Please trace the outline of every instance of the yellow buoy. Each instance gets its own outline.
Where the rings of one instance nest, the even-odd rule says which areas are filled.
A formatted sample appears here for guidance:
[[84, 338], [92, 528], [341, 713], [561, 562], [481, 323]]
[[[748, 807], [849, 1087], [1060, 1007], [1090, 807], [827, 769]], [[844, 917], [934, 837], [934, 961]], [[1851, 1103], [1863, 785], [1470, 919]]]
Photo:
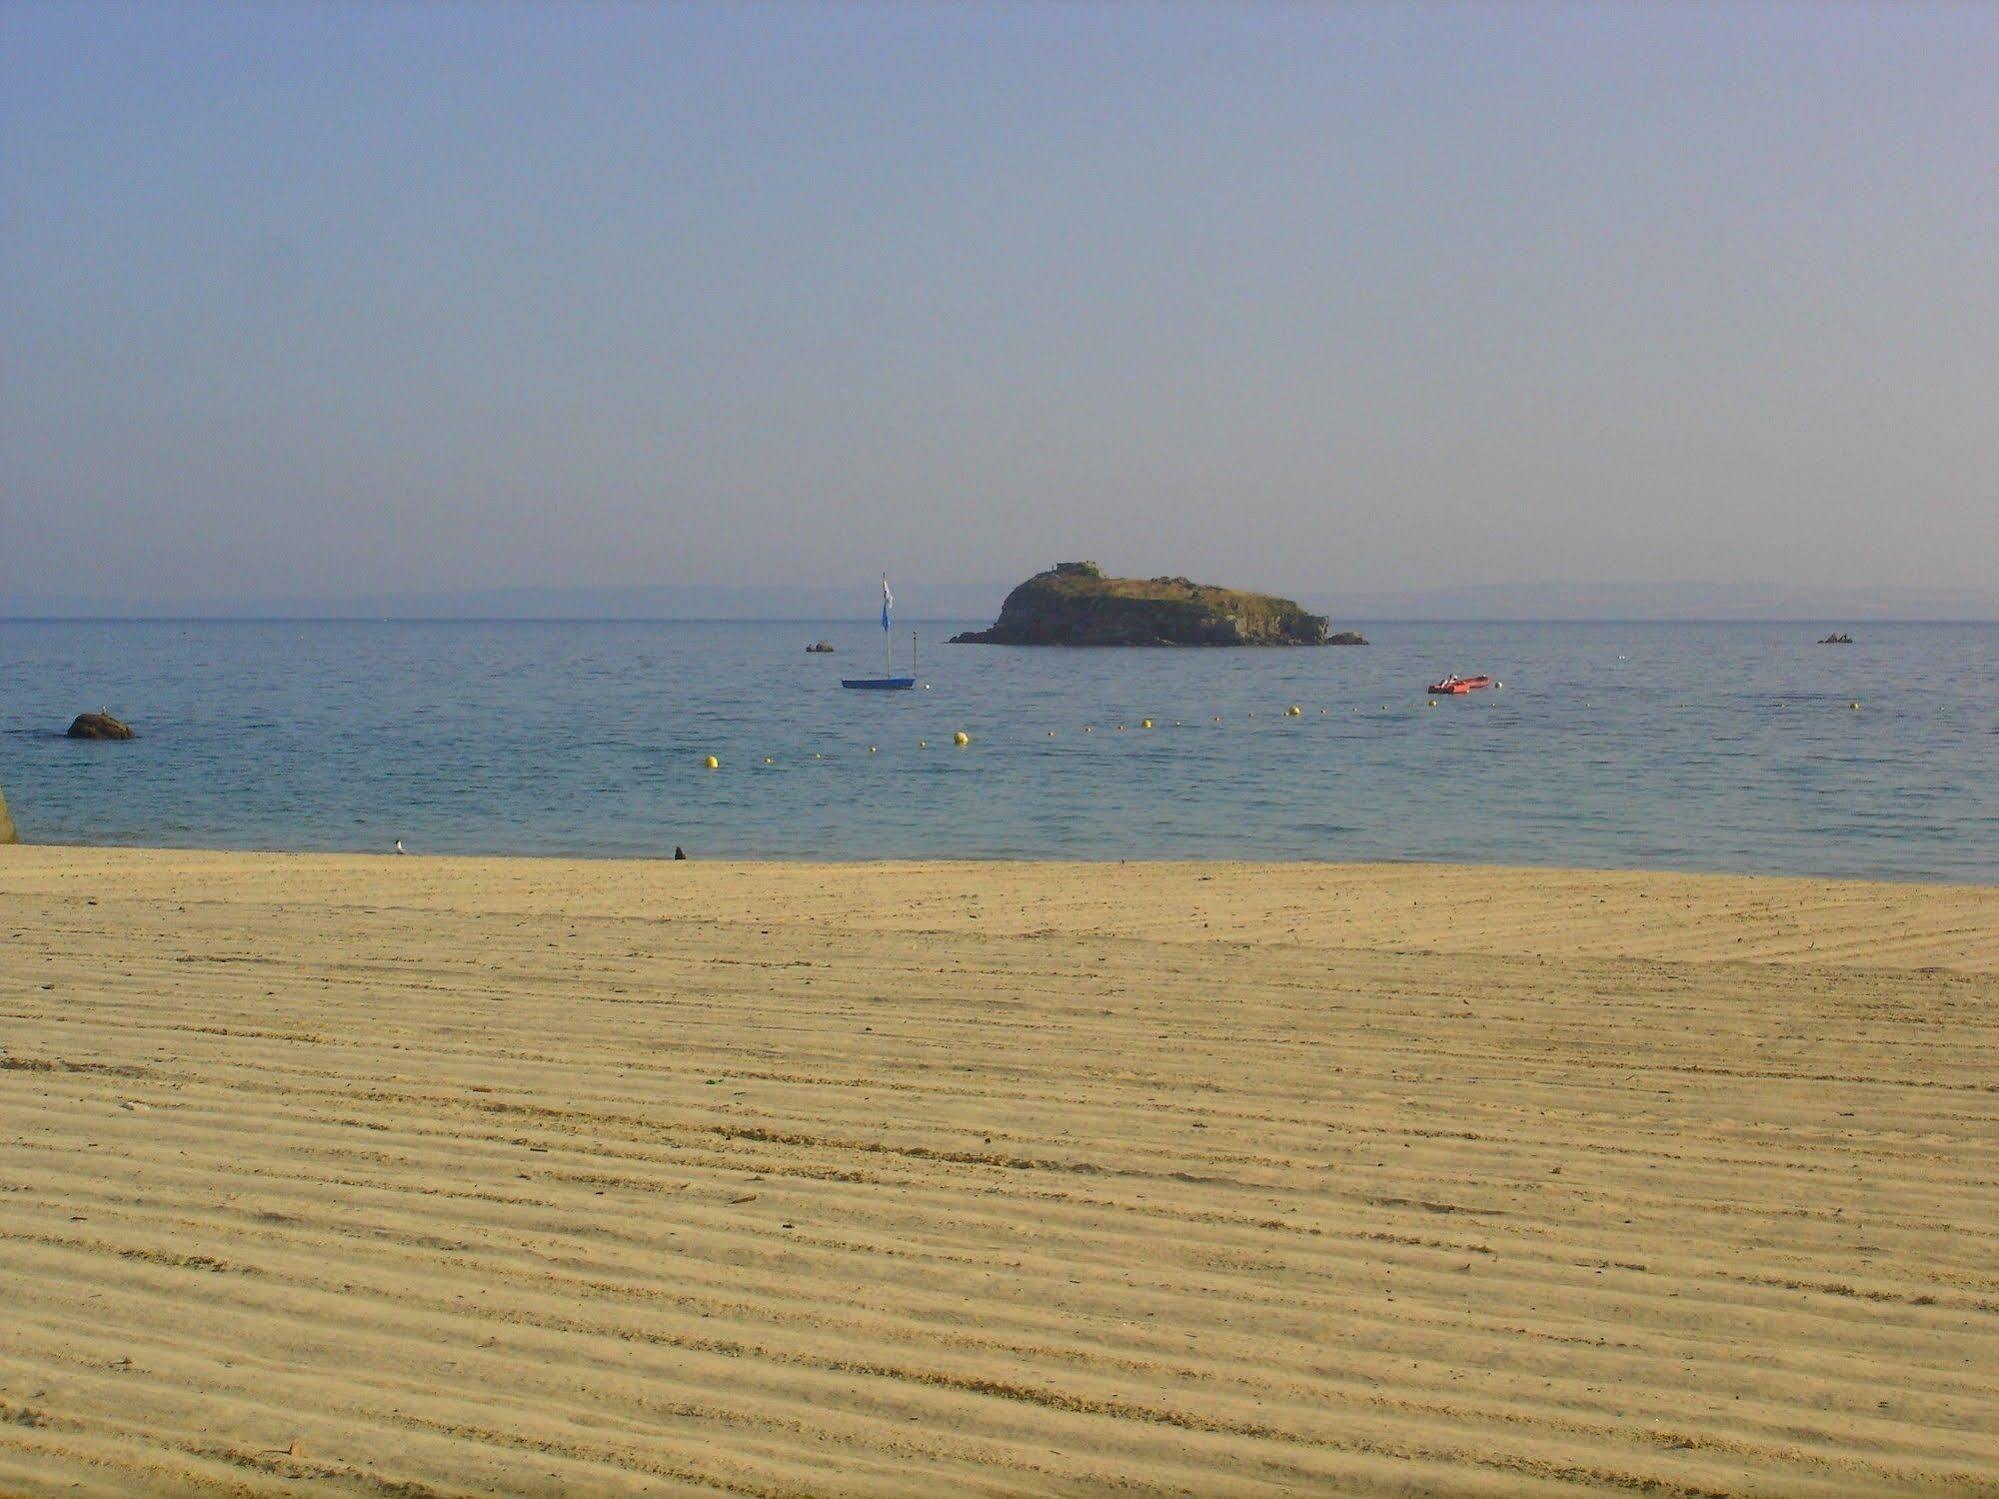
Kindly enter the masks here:
[[869, 745], [868, 751], [871, 755], [877, 753], [877, 747], [873, 745]]
[[927, 740], [919, 740], [919, 748], [927, 748]]
[[772, 757], [766, 756], [762, 762], [768, 765], [774, 763]]
[[963, 731], [958, 731], [954, 733], [953, 740], [954, 744], [961, 747], [968, 745], [970, 741], [969, 735]]
[[1153, 721], [1148, 718], [1141, 720], [1141, 727], [1144, 729], [1150, 729], [1154, 727]]
[[1287, 716], [1302, 716], [1302, 710], [1300, 706], [1293, 704], [1287, 710]]
[[705, 768], [712, 770], [719, 769], [720, 763], [718, 757], [712, 755], [706, 756], [704, 762]]
[[1860, 704], [1856, 701], [1850, 703], [1850, 709], [1857, 710], [1860, 708]]

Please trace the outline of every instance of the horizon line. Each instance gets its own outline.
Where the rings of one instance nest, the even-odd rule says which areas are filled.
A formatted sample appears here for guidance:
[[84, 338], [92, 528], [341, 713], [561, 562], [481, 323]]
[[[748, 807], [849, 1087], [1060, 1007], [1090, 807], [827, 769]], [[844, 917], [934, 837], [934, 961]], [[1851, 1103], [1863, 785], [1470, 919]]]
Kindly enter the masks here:
[[[0, 624], [53, 623], [178, 623], [261, 624], [284, 623], [399, 624], [853, 624], [876, 628], [865, 616], [542, 615], [202, 614], [0, 614]], [[1343, 617], [1342, 624], [1596, 624], [1819, 625], [1848, 622], [1872, 625], [1915, 625], [1922, 624], [1999, 625], [1999, 616], [1674, 615], [1549, 615], [1543, 616], [1383, 615]], [[956, 624], [982, 616], [916, 616], [903, 624]]]

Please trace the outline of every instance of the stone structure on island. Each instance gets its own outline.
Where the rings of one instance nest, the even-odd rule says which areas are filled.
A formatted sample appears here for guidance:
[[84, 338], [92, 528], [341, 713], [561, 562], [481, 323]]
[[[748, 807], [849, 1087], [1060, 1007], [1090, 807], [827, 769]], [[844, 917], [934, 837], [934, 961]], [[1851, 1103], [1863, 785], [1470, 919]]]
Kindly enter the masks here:
[[1038, 574], [1013, 589], [1005, 599], [998, 620], [990, 629], [959, 634], [950, 643], [1091, 646], [1270, 646], [1329, 644], [1327, 618], [1307, 612], [1294, 601], [1269, 595], [1194, 583], [1183, 577], [1125, 579], [1106, 577], [1094, 562], [1066, 562]]
[[106, 712], [80, 714], [73, 721], [66, 732], [68, 737], [74, 739], [115, 740], [129, 740], [134, 738], [134, 730], [127, 724]]

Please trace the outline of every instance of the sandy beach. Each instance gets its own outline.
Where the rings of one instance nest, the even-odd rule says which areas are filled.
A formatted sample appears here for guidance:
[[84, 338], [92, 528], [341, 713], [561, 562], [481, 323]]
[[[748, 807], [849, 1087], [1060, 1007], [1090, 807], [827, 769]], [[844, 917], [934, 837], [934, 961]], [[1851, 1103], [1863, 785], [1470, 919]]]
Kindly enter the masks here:
[[1411, 866], [637, 863], [17, 848], [0, 851], [0, 1494], [740, 1494], [1999, 1494], [1999, 888]]

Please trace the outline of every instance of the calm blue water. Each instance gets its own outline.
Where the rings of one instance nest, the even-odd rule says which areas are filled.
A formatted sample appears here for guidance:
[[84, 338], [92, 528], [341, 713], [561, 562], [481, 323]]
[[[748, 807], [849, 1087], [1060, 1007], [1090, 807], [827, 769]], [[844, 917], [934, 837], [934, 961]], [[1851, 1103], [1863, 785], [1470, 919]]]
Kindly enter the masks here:
[[[1852, 648], [1814, 646], [1826, 624], [1385, 624], [1366, 626], [1371, 648], [1306, 651], [1070, 651], [924, 645], [921, 692], [845, 693], [839, 675], [879, 668], [879, 633], [865, 624], [657, 622], [14, 622], [0, 622], [0, 782], [29, 840], [239, 847], [445, 851], [727, 855], [1390, 858], [1999, 880], [1999, 625], [1865, 625]], [[143, 736], [125, 745], [70, 742], [59, 735], [75, 712], [106, 705]], [[1422, 686], [1448, 669], [1493, 672], [1505, 688], [1429, 707]], [[841, 647], [832, 658], [802, 653], [821, 634]], [[917, 625], [927, 643], [964, 626]]]

